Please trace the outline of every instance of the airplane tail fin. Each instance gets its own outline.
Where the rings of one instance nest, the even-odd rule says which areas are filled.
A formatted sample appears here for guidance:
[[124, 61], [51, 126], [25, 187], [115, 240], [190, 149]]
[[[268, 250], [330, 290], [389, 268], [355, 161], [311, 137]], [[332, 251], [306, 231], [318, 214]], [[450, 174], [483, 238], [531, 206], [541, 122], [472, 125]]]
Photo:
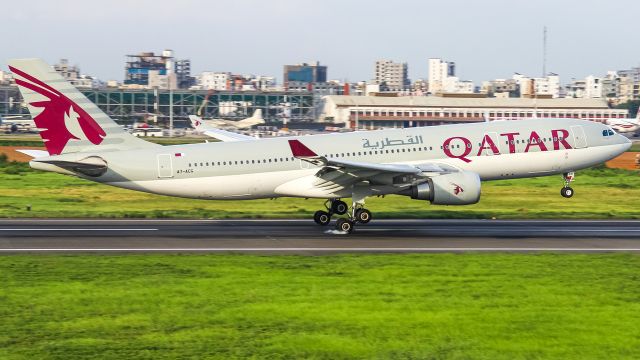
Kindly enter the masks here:
[[251, 117], [241, 120], [236, 123], [239, 128], [248, 128], [255, 125], [264, 124], [265, 122], [262, 115], [262, 109], [256, 109], [254, 113]]
[[193, 115], [189, 115], [189, 118], [192, 126], [196, 131], [200, 132], [204, 130], [203, 125], [204, 125], [203, 121], [199, 116]]
[[119, 150], [158, 146], [140, 139], [128, 133], [58, 73], [41, 59], [16, 59], [9, 61], [9, 67], [11, 71], [48, 152], [51, 155], [99, 150], [108, 150], [115, 149]]

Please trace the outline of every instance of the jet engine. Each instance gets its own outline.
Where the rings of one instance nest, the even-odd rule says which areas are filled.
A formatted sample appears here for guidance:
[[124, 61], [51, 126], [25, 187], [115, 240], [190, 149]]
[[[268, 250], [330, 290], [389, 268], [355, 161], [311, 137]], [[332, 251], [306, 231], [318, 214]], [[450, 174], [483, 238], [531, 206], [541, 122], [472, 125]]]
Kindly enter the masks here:
[[436, 205], [465, 205], [477, 203], [479, 201], [481, 192], [481, 184], [479, 175], [473, 172], [464, 171], [431, 177], [426, 182], [414, 185], [400, 193], [409, 196], [413, 199], [423, 200], [427, 200]]

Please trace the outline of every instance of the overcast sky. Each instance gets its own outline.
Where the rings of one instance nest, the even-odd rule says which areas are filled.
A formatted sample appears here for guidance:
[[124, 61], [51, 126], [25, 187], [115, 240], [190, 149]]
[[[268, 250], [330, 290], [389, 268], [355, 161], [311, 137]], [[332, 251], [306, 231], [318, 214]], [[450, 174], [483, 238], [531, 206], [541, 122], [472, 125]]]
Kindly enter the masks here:
[[0, 34], [4, 40], [0, 48], [0, 59], [19, 57], [41, 57], [51, 64], [64, 57], [81, 66], [81, 71], [104, 80], [123, 80], [125, 55], [145, 51], [161, 52], [165, 48], [174, 49], [177, 58], [191, 58], [193, 74], [206, 70], [275, 76], [282, 81], [282, 65], [318, 60], [328, 66], [328, 78], [353, 81], [372, 79], [375, 60], [384, 58], [409, 63], [409, 77], [413, 80], [427, 77], [427, 58], [437, 57], [456, 62], [458, 77], [479, 83], [483, 80], [510, 77], [515, 72], [538, 77], [542, 71], [542, 28], [546, 25], [548, 29], [547, 70], [559, 74], [563, 83], [592, 74], [603, 75], [608, 70], [624, 69], [640, 65], [639, 0], [594, 1], [590, 0], [448, 0], [444, 1], [416, 0], [375, 1], [357, 0], [212, 0], [208, 1], [114, 0], [100, 2], [83, 0], [22, 0], [3, 2], [0, 6]]

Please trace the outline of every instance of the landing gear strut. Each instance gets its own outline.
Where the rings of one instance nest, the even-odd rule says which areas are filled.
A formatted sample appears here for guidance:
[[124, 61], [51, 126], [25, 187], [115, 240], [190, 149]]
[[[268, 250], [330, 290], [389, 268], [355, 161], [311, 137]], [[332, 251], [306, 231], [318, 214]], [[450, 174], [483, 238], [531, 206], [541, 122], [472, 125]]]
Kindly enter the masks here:
[[570, 198], [574, 195], [574, 190], [568, 185], [574, 180], [575, 176], [574, 172], [563, 173], [564, 185], [564, 186], [561, 190], [561, 196], [565, 197], [566, 198]]

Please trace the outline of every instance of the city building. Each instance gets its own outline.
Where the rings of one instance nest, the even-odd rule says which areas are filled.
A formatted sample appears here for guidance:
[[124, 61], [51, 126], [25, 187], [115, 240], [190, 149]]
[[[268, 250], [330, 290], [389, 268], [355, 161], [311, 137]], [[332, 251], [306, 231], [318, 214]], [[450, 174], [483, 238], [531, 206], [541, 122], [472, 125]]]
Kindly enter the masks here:
[[521, 97], [535, 97], [539, 96], [546, 97], [557, 98], [561, 97], [561, 91], [560, 78], [557, 74], [549, 73], [546, 77], [538, 78], [530, 78], [516, 72], [513, 77], [519, 87]]
[[616, 104], [620, 102], [620, 97], [621, 79], [615, 71], [608, 71], [607, 75], [603, 77], [598, 77], [591, 75], [583, 79], [574, 80], [566, 86], [566, 96], [576, 98], [605, 98], [613, 104]]
[[605, 100], [601, 99], [543, 98], [478, 98], [427, 96], [388, 97], [378, 96], [333, 96], [323, 97], [324, 103], [319, 120], [345, 125], [351, 128], [372, 129], [387, 127], [404, 127], [425, 126], [458, 123], [483, 122], [486, 116], [489, 120], [516, 120], [530, 118], [575, 118], [603, 122], [611, 118], [626, 118], [629, 114], [627, 109], [611, 109]]
[[634, 100], [640, 99], [640, 67], [635, 67], [630, 69], [617, 71], [617, 75], [619, 76], [619, 102], [622, 103]]
[[201, 73], [196, 77], [198, 86], [203, 89], [222, 90], [228, 90], [228, 83], [231, 76], [231, 72], [216, 72], [206, 71]]
[[196, 78], [191, 76], [191, 63], [189, 59], [182, 59], [180, 60], [176, 60], [175, 65], [176, 79], [178, 87], [182, 89], [187, 89], [196, 84]]
[[304, 63], [295, 65], [285, 65], [284, 67], [283, 82], [286, 89], [288, 82], [294, 82], [317, 83], [327, 82], [327, 66], [321, 66], [319, 62], [317, 61], [313, 64]]
[[486, 93], [488, 97], [520, 97], [520, 88], [518, 83], [513, 79], [497, 79], [489, 81], [483, 81], [481, 88], [481, 93]]
[[428, 82], [429, 93], [434, 94], [440, 93], [444, 91], [444, 82], [446, 78], [455, 76], [455, 62], [450, 62], [444, 61], [439, 58], [429, 58], [428, 61], [428, 69], [429, 73]]
[[87, 88], [100, 87], [105, 85], [97, 79], [93, 77], [88, 75], [84, 75], [80, 73], [80, 69], [78, 65], [70, 66], [68, 59], [62, 59], [57, 63], [53, 65], [54, 69], [64, 77], [68, 81], [73, 85], [79, 88]]
[[10, 73], [0, 70], [0, 84], [2, 85], [6, 85], [10, 83], [11, 79]]
[[127, 55], [127, 60], [125, 68], [125, 75], [124, 86], [131, 88], [152, 88], [157, 87], [163, 89], [168, 89], [187, 88], [193, 85], [195, 80], [190, 75], [190, 60], [176, 60], [172, 50], [164, 50], [161, 55], [156, 55], [152, 52], [143, 52], [136, 55]]
[[405, 90], [409, 88], [411, 84], [408, 78], [408, 67], [407, 63], [396, 63], [390, 60], [378, 60], [375, 64], [375, 84], [380, 85], [380, 91], [389, 91], [396, 92]]

